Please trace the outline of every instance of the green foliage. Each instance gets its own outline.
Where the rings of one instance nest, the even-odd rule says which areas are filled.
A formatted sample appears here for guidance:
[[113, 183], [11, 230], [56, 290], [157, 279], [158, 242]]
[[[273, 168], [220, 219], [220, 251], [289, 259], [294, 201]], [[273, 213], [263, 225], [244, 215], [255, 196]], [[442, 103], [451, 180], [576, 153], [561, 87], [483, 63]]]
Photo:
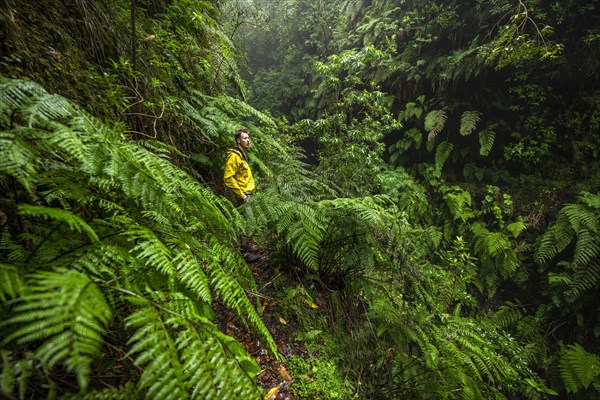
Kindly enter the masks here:
[[[600, 253], [600, 195], [584, 192], [580, 194], [578, 203], [565, 205], [558, 214], [556, 219], [544, 234], [538, 238], [535, 256], [536, 261], [545, 269], [554, 261], [557, 269], [549, 275], [550, 284], [560, 289], [568, 301], [578, 301], [584, 293], [591, 291], [597, 288], [600, 281], [600, 265], [598, 261]], [[563, 261], [556, 260], [557, 256]], [[566, 249], [573, 244], [570, 250]]]
[[[597, 396], [598, 280], [598, 143], [597, 56], [597, 5], [589, 0], [564, 2], [402, 1], [226, 2], [190, 1], [77, 1], [66, 11], [59, 2], [6, 0], [1, 6], [0, 74], [30, 77], [84, 105], [109, 124], [100, 123], [63, 98], [27, 81], [3, 83], [0, 92], [0, 255], [0, 311], [7, 338], [2, 343], [2, 391], [17, 397], [79, 398], [261, 398], [254, 384], [256, 364], [236, 342], [219, 332], [212, 310], [224, 304], [255, 331], [275, 354], [275, 345], [244, 292], [255, 289], [252, 275], [233, 246], [239, 229], [255, 235], [284, 275], [289, 272], [307, 286], [286, 296], [287, 312], [302, 314], [300, 341], [315, 343], [333, 330], [336, 340], [315, 349], [322, 357], [292, 359], [297, 387], [307, 397], [350, 396], [365, 398], [545, 398], [558, 394], [571, 399]], [[250, 127], [253, 143], [250, 156], [260, 190], [252, 204], [235, 209], [218, 194], [225, 147], [232, 145], [231, 133], [240, 126]], [[585, 183], [578, 203], [565, 205], [534, 247], [530, 245], [564, 200], [544, 199], [548, 207], [523, 219], [516, 210], [531, 207], [529, 198], [512, 197], [498, 189], [524, 173], [561, 179], [550, 184]], [[310, 168], [300, 160], [298, 146], [306, 138], [317, 146], [318, 167]], [[236, 66], [248, 56], [246, 76], [253, 77], [248, 94]], [[118, 383], [98, 379], [105, 371], [128, 371]], [[299, 303], [318, 298], [322, 305], [317, 317]], [[391, 171], [384, 161], [384, 143], [389, 144], [390, 164], [402, 167]], [[249, 98], [265, 112], [259, 112], [235, 96]], [[193, 177], [174, 167], [172, 162], [195, 170]], [[238, 54], [231, 38], [247, 51]], [[537, 182], [523, 175], [520, 183]], [[425, 182], [410, 176], [416, 170]]]
[[288, 246], [309, 272], [316, 273], [323, 279], [331, 284], [342, 285], [353, 282], [374, 266], [377, 258], [376, 242], [381, 224], [388, 216], [383, 207], [386, 198], [363, 198], [326, 200], [299, 203], [294, 201], [284, 201], [271, 193], [264, 196], [259, 195], [253, 200], [252, 211], [254, 215], [260, 216], [255, 223], [262, 226], [268, 226], [267, 234], [272, 231], [276, 235], [271, 245], [282, 248]]
[[472, 209], [472, 199], [471, 194], [467, 191], [463, 190], [457, 186], [453, 186], [449, 188], [441, 188], [444, 194], [444, 199], [448, 207], [453, 219], [458, 219], [464, 221], [466, 221], [475, 215]]
[[283, 115], [295, 122], [308, 118], [315, 118], [317, 101], [313, 99], [311, 93], [316, 87], [311, 77], [312, 64], [332, 54], [332, 43], [338, 22], [342, 16], [339, 11], [340, 1], [299, 2], [294, 0], [284, 0], [277, 2], [259, 0], [251, 2], [232, 2], [223, 8], [229, 17], [224, 20], [233, 32], [243, 31], [234, 37], [240, 49], [245, 49], [244, 57], [248, 67], [246, 72], [249, 86], [249, 103], [261, 110], [268, 110], [275, 115]]
[[446, 110], [432, 110], [425, 116], [424, 125], [425, 130], [428, 132], [428, 141], [433, 141], [442, 130], [445, 126], [447, 118]]
[[[0, 30], [15, 32], [3, 41], [3, 61], [0, 65], [0, 74], [17, 78], [27, 77], [80, 104], [85, 104], [87, 109], [99, 118], [126, 123], [129, 137], [158, 139], [176, 146], [179, 150], [189, 153], [214, 150], [209, 147], [215, 143], [200, 136], [186, 118], [184, 107], [191, 92], [199, 91], [209, 96], [245, 95], [245, 85], [240, 77], [234, 46], [221, 23], [218, 10], [211, 2], [186, 0], [141, 2], [132, 3], [126, 0], [118, 0], [110, 3], [78, 1], [66, 12], [60, 4], [50, 1], [10, 1], [2, 5], [2, 14], [13, 16], [0, 20]], [[23, 69], [22, 60], [38, 60]]]
[[563, 51], [565, 45], [551, 42], [547, 39], [553, 34], [554, 30], [551, 26], [547, 25], [539, 26], [534, 19], [533, 10], [530, 10], [526, 4], [520, 1], [517, 5], [515, 9], [511, 10], [510, 22], [498, 21], [500, 28], [488, 57], [488, 62], [495, 64], [496, 68], [503, 68], [515, 64], [519, 65], [532, 61], [551, 59], [555, 59], [559, 57]]
[[15, 338], [18, 344], [43, 343], [36, 351], [36, 358], [49, 368], [64, 364], [68, 372], [75, 373], [80, 387], [85, 391], [88, 385], [92, 361], [99, 356], [105, 333], [112, 316], [112, 311], [99, 288], [86, 276], [77, 271], [65, 269], [57, 269], [53, 271], [40, 271], [29, 276], [28, 294], [18, 298], [17, 305], [12, 309], [13, 316], [3, 323], [6, 330], [6, 325], [17, 325], [21, 326], [2, 342], [3, 347]]
[[466, 111], [462, 113], [461, 119], [460, 134], [464, 136], [471, 134], [476, 128], [477, 124], [480, 120], [481, 116], [481, 113], [477, 111]]
[[[319, 295], [319, 305], [328, 309], [332, 314], [324, 326], [347, 334], [337, 335], [340, 349], [335, 352], [344, 355], [343, 361], [335, 368], [327, 362], [327, 358], [293, 360], [294, 371], [304, 371], [310, 379], [301, 378], [299, 388], [311, 394], [331, 385], [330, 395], [338, 393], [339, 371], [340, 365], [347, 369], [347, 378], [356, 384], [356, 395], [360, 398], [444, 398], [449, 391], [468, 398], [506, 398], [508, 393], [529, 393], [533, 399], [553, 392], [543, 381], [528, 369], [528, 359], [522, 357], [526, 352], [525, 342], [517, 341], [495, 323], [482, 315], [474, 318], [467, 316], [478, 308], [473, 290], [480, 280], [479, 261], [471, 255], [464, 238], [456, 237], [449, 249], [443, 249], [438, 231], [411, 227], [389, 204], [384, 211], [375, 209], [363, 217], [363, 222], [344, 215], [358, 229], [374, 211], [379, 216], [371, 229], [376, 229], [371, 246], [377, 245], [377, 262], [357, 276], [339, 294]], [[323, 323], [308, 306], [294, 307], [306, 335], [300, 335], [306, 343], [314, 345], [322, 336]], [[497, 248], [495, 239], [485, 243], [482, 239], [480, 254], [489, 254], [490, 275], [498, 273], [493, 268], [495, 262], [512, 249], [510, 241]], [[467, 213], [459, 204], [468, 204], [468, 194], [448, 190], [448, 200], [456, 203], [456, 214]], [[315, 215], [303, 215], [305, 231], [314, 225]], [[347, 240], [333, 241], [334, 247], [326, 247], [329, 254], [346, 245]], [[342, 206], [345, 202], [319, 202], [314, 208]], [[275, 226], [287, 226], [287, 216], [277, 217]], [[317, 371], [328, 378], [327, 382], [316, 379], [309, 370]], [[316, 297], [319, 289], [313, 289], [307, 299]], [[320, 228], [319, 233], [332, 231], [331, 221], [327, 229]], [[339, 229], [350, 229], [339, 223]], [[369, 235], [369, 229], [360, 234]], [[346, 271], [345, 277], [353, 276]]]
[[450, 155], [454, 147], [453, 144], [446, 141], [444, 141], [437, 146], [435, 156], [435, 165], [436, 170], [441, 171], [444, 164]]
[[348, 398], [350, 392], [342, 380], [342, 374], [335, 358], [330, 358], [323, 355], [316, 357], [290, 356], [289, 361], [290, 372], [297, 378], [292, 387], [293, 393], [301, 398], [340, 399]]
[[600, 357], [595, 354], [586, 352], [586, 350], [578, 344], [566, 346], [561, 352], [560, 365], [560, 373], [568, 393], [575, 393], [593, 388], [597, 395], [600, 391], [600, 383], [598, 378], [600, 375]]
[[495, 137], [495, 132], [493, 127], [489, 127], [479, 132], [480, 153], [483, 157], [489, 155], [493, 145]]
[[383, 166], [383, 152], [385, 148], [382, 142], [385, 135], [399, 129], [401, 125], [394, 117], [390, 109], [393, 98], [378, 89], [377, 80], [369, 76], [368, 70], [382, 63], [389, 62], [389, 54], [372, 46], [366, 46], [359, 50], [350, 50], [338, 55], [329, 57], [326, 62], [315, 62], [315, 80], [318, 84], [317, 95], [320, 99], [319, 109], [326, 109], [317, 120], [302, 120], [294, 126], [303, 137], [313, 138], [318, 145], [319, 164], [315, 170], [330, 182], [335, 182], [341, 195], [346, 197], [363, 195], [378, 190], [373, 184], [376, 176]]
[[137, 355], [136, 365], [144, 368], [138, 384], [141, 388], [147, 389], [146, 396], [150, 398], [178, 399], [184, 397], [201, 399], [212, 398], [259, 398], [259, 392], [255, 385], [254, 376], [259, 372], [255, 362], [235, 340], [219, 332], [215, 324], [199, 314], [194, 302], [185, 296], [173, 293], [168, 296], [159, 294], [154, 296], [165, 302], [176, 302], [187, 309], [183, 315], [174, 313], [146, 299], [141, 299], [135, 302], [140, 304], [141, 308], [127, 317], [126, 326], [136, 329], [130, 339], [132, 345], [129, 355]]
[[[536, 391], [526, 379], [537, 382], [541, 392], [547, 386], [527, 370], [527, 365], [521, 357], [524, 346], [486, 318], [471, 318], [461, 315], [476, 303], [469, 293], [469, 285], [474, 282], [476, 267], [462, 240], [458, 237], [452, 249], [441, 253], [444, 265], [434, 265], [423, 260], [417, 265], [412, 264], [415, 260], [409, 260], [399, 269], [378, 269], [370, 282], [363, 286], [364, 298], [369, 304], [367, 318], [362, 317], [362, 324], [354, 325], [344, 355], [362, 360], [359, 376], [364, 377], [359, 392], [362, 397], [377, 398], [456, 398], [446, 393], [457, 393], [462, 398], [505, 398], [506, 393]], [[402, 242], [419, 240], [414, 234]]]
[[[224, 200], [171, 163], [167, 157], [172, 148], [161, 143], [126, 141], [121, 130], [106, 126], [66, 100], [48, 94], [35, 83], [1, 79], [0, 124], [2, 131], [2, 160], [13, 160], [0, 165], [0, 185], [7, 189], [1, 200], [14, 219], [4, 225], [1, 246], [3, 257], [1, 291], [4, 338], [1, 344], [7, 360], [3, 368], [3, 393], [18, 391], [25, 397], [28, 385], [51, 385], [47, 396], [96, 388], [103, 383], [96, 379], [98, 360], [114, 365], [122, 361], [106, 350], [128, 353], [141, 373], [138, 380], [132, 368], [129, 378], [142, 398], [261, 398], [261, 390], [255, 385], [256, 363], [237, 342], [219, 331], [211, 308], [223, 304], [262, 336], [269, 349], [277, 356], [276, 345], [245, 293], [255, 285], [246, 265], [233, 246], [240, 223], [239, 214]], [[58, 384], [54, 377], [61, 373], [77, 377], [78, 386]], [[93, 392], [115, 398], [131, 393], [131, 386], [124, 386], [120, 392]], [[125, 337], [123, 342], [115, 341], [115, 337]]]

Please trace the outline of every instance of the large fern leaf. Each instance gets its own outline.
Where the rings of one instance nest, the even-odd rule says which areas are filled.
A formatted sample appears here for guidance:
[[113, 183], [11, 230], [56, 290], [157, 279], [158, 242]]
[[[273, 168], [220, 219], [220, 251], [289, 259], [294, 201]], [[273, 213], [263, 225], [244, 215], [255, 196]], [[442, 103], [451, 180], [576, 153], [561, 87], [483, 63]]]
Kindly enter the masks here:
[[10, 131], [4, 131], [0, 132], [0, 152], [3, 156], [0, 160], [0, 172], [14, 177], [26, 190], [31, 191], [33, 186], [33, 182], [37, 174], [39, 154], [35, 147], [21, 138], [23, 131], [29, 131], [29, 128], [18, 127]]
[[[558, 265], [569, 265], [567, 271], [569, 288], [565, 293], [571, 301], [575, 300], [584, 292], [600, 286], [600, 266], [598, 262], [600, 255], [600, 209], [598, 199], [600, 195], [587, 193], [581, 193], [578, 203], [568, 204], [560, 210], [555, 221], [549, 227], [545, 233], [538, 238], [535, 254], [536, 261], [544, 268], [548, 268], [553, 260]], [[572, 247], [572, 254], [566, 251]], [[564, 261], [560, 262], [561, 257]]]
[[40, 342], [41, 346], [36, 351], [37, 356], [50, 367], [63, 363], [69, 371], [76, 373], [80, 385], [83, 389], [87, 387], [92, 361], [99, 354], [103, 341], [103, 337], [112, 315], [111, 309], [97, 286], [92, 283], [87, 276], [75, 271], [63, 269], [57, 271], [36, 273], [31, 277], [32, 283], [27, 294], [20, 298], [15, 308], [15, 315], [2, 325], [23, 325], [5, 339], [5, 342], [15, 340], [20, 343]]
[[169, 327], [174, 317], [163, 318], [154, 307], [147, 306], [128, 316], [126, 322], [129, 327], [137, 329], [130, 339], [132, 346], [128, 354], [136, 356], [136, 365], [144, 368], [138, 384], [143, 389], [147, 390], [146, 398], [175, 399], [187, 398], [188, 387], [186, 383], [186, 373], [182, 364], [179, 359], [177, 351], [175, 332], [170, 332]]
[[25, 293], [26, 285], [24, 278], [16, 266], [8, 264], [0, 263], [0, 299], [4, 304], [10, 298], [14, 298]]
[[597, 381], [600, 376], [600, 356], [588, 352], [579, 344], [567, 345], [561, 352], [561, 356], [559, 365], [560, 373], [568, 393], [576, 393], [583, 389], [588, 389], [592, 383]]
[[477, 111], [464, 111], [461, 117], [461, 123], [459, 132], [462, 136], [466, 136], [471, 134], [475, 130], [478, 123], [481, 117], [481, 113]]
[[480, 151], [480, 155], [485, 156], [489, 155], [494, 143], [495, 137], [495, 132], [493, 127], [489, 127], [479, 132]]
[[19, 209], [20, 214], [30, 216], [37, 216], [46, 219], [51, 219], [67, 225], [71, 229], [81, 233], [85, 233], [92, 242], [98, 242], [98, 237], [94, 230], [80, 217], [67, 210], [47, 207], [37, 206], [26, 204], [20, 206]]
[[425, 129], [428, 133], [428, 141], [433, 141], [437, 136], [441, 132], [445, 126], [447, 118], [446, 111], [442, 110], [433, 110], [428, 113], [425, 118]]
[[446, 161], [450, 155], [454, 147], [453, 144], [447, 141], [444, 141], [437, 146], [435, 156], [435, 168], [439, 171], [441, 171]]

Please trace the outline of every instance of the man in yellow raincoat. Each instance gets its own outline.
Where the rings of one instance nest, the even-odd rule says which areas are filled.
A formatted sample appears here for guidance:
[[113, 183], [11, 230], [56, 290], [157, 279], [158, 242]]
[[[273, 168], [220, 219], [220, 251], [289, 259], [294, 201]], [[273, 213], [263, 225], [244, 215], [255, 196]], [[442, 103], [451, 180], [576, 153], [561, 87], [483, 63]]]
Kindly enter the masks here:
[[243, 203], [247, 203], [251, 197], [255, 190], [255, 185], [254, 181], [246, 153], [250, 145], [250, 137], [247, 129], [243, 128], [237, 131], [235, 135], [236, 144], [236, 148], [228, 148], [224, 173], [224, 182]]

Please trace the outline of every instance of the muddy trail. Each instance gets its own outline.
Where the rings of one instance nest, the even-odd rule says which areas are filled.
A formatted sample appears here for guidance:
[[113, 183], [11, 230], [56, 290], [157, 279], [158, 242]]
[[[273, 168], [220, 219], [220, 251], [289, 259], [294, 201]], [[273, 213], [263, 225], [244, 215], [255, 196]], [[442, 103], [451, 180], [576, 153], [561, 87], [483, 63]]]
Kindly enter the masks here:
[[270, 353], [267, 345], [262, 342], [260, 337], [239, 322], [232, 310], [220, 305], [215, 311], [218, 315], [217, 322], [223, 332], [239, 341], [256, 361], [260, 367], [260, 371], [257, 377], [257, 383], [267, 392], [265, 400], [295, 400], [300, 398], [294, 396], [292, 388], [294, 383], [294, 377], [290, 375], [285, 360], [292, 355], [307, 355], [306, 350], [292, 337], [291, 332], [297, 331], [295, 321], [283, 318], [281, 311], [276, 301], [271, 296], [272, 289], [271, 284], [276, 275], [281, 273], [274, 268], [261, 250], [257, 248], [254, 258], [248, 264], [252, 272], [257, 285], [258, 293], [248, 295], [252, 304], [257, 304], [257, 298], [263, 308], [261, 318], [275, 340], [278, 350], [282, 357], [279, 361]]

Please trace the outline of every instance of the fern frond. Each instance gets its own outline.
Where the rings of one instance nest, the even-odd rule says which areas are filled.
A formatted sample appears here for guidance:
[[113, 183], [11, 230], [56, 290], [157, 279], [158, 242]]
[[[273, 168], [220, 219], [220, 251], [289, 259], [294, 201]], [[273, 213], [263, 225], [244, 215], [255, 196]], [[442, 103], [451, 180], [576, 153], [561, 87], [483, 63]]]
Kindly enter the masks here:
[[565, 251], [572, 242], [576, 240], [572, 256], [572, 263], [575, 276], [567, 295], [574, 300], [579, 294], [596, 286], [600, 283], [600, 277], [597, 260], [600, 255], [600, 208], [595, 207], [600, 196], [583, 192], [578, 203], [566, 205], [560, 210], [555, 221], [550, 225], [546, 232], [538, 238], [536, 250], [534, 256], [536, 261], [543, 266], [547, 265]]
[[26, 285], [24, 278], [16, 266], [8, 264], [0, 263], [0, 300], [5, 304], [9, 298], [14, 298], [25, 293]]
[[494, 315], [493, 320], [501, 327], [507, 327], [514, 326], [517, 322], [523, 318], [524, 312], [522, 305], [513, 303], [508, 301], [507, 303], [499, 307], [498, 311]]
[[15, 307], [15, 314], [2, 325], [19, 325], [16, 331], [9, 335], [4, 342], [15, 340], [19, 343], [41, 342], [35, 354], [50, 367], [63, 363], [68, 371], [76, 373], [80, 387], [84, 390], [87, 386], [92, 361], [99, 353], [104, 340], [103, 336], [112, 316], [111, 310], [99, 289], [88, 278], [77, 271], [59, 269], [53, 272], [40, 272], [33, 275], [29, 292], [21, 298]]
[[137, 226], [131, 226], [129, 230], [124, 234], [137, 244], [129, 251], [133, 254], [148, 267], [161, 272], [171, 283], [176, 275], [176, 270], [173, 264], [171, 251], [151, 229], [139, 225]]
[[464, 111], [461, 117], [461, 123], [459, 132], [462, 136], [466, 136], [471, 134], [476, 128], [477, 123], [481, 120], [481, 113], [477, 111]]
[[480, 132], [479, 135], [480, 151], [480, 155], [485, 156], [489, 155], [494, 143], [495, 139], [495, 134], [494, 127], [488, 127]]
[[30, 131], [29, 128], [18, 127], [10, 131], [4, 131], [0, 132], [0, 152], [3, 156], [0, 159], [0, 172], [13, 177], [28, 191], [32, 190], [37, 173], [37, 169], [39, 164], [39, 154], [35, 147], [21, 138], [21, 134], [25, 131]]
[[443, 129], [445, 126], [447, 118], [446, 110], [433, 110], [428, 113], [425, 118], [425, 129], [428, 133], [428, 141], [433, 141], [436, 137]]
[[508, 225], [507, 226], [507, 230], [512, 233], [513, 237], [516, 238], [525, 230], [527, 229], [527, 225], [523, 218], [519, 216], [518, 220]]
[[600, 283], [600, 262], [597, 257], [596, 259], [592, 260], [587, 264], [577, 264], [577, 268], [575, 270], [574, 276], [569, 276], [569, 282], [568, 280], [569, 289], [564, 293], [568, 298], [575, 300], [584, 292], [597, 288]]
[[582, 192], [578, 197], [578, 201], [581, 203], [586, 205], [592, 209], [596, 209], [596, 210], [600, 209], [600, 193], [593, 194], [593, 193], [586, 192]]
[[442, 171], [443, 166], [450, 155], [454, 147], [454, 145], [448, 141], [444, 141], [437, 146], [435, 156], [435, 167], [438, 171]]
[[116, 278], [122, 270], [129, 270], [130, 266], [138, 263], [131, 254], [128, 248], [114, 244], [104, 242], [100, 242], [86, 248], [84, 252], [74, 254], [75, 256], [71, 262], [71, 266], [76, 270], [103, 281], [109, 281]]
[[579, 344], [567, 345], [561, 352], [561, 356], [559, 364], [560, 373], [568, 393], [576, 393], [583, 389], [588, 389], [592, 383], [596, 381], [600, 376], [600, 356], [588, 352]]
[[[200, 399], [216, 399], [223, 398], [256, 399], [261, 398], [261, 393], [253, 381], [259, 370], [256, 363], [234, 339], [221, 333], [215, 324], [194, 312], [177, 313], [168, 308], [159, 309], [147, 300], [135, 299], [134, 302], [143, 305], [141, 309], [127, 318], [127, 325], [138, 329], [131, 338], [132, 348], [129, 354], [137, 356], [136, 364], [145, 367], [139, 385], [147, 390], [147, 397], [171, 399], [183, 398]], [[183, 307], [187, 303], [191, 306], [191, 302], [184, 296], [180, 296]], [[162, 298], [166, 296], [156, 292], [153, 297]]]
[[195, 294], [206, 303], [210, 305], [212, 298], [208, 282], [208, 278], [203, 270], [195, 259], [192, 251], [180, 249], [173, 258], [173, 264], [176, 268], [179, 281], [186, 287], [191, 289], [194, 294]]
[[227, 275], [223, 269], [219, 262], [213, 262], [208, 264], [208, 276], [211, 287], [218, 293], [223, 302], [240, 316], [244, 316], [252, 327], [265, 339], [267, 345], [274, 355], [278, 355], [277, 347], [268, 330], [262, 321], [246, 295], [242, 287], [235, 278]]
[[222, 334], [215, 327], [207, 321], [198, 320], [193, 323], [187, 321], [178, 337], [177, 342], [185, 370], [189, 371], [188, 380], [192, 390], [190, 399], [208, 399], [227, 398], [246, 399], [262, 399], [262, 393], [254, 383], [255, 377], [259, 370], [255, 360], [251, 358], [240, 344], [233, 339]]
[[45, 219], [50, 219], [67, 224], [70, 229], [81, 233], [85, 233], [92, 242], [96, 242], [99, 240], [95, 231], [79, 216], [67, 210], [47, 207], [25, 204], [19, 206], [19, 212], [21, 215], [41, 217]]
[[448, 192], [444, 194], [444, 199], [454, 219], [458, 219], [465, 221], [474, 216], [474, 212], [471, 208], [472, 204], [472, 200], [471, 195], [468, 191], [463, 190], [456, 186], [452, 186]]
[[27, 115], [27, 122], [30, 127], [38, 124], [43, 125], [49, 121], [61, 120], [61, 119], [70, 117], [74, 113], [76, 109], [68, 100], [61, 96], [53, 94], [45, 93], [31, 98], [31, 101], [20, 108], [23, 114]]
[[10, 115], [14, 109], [15, 110], [23, 108], [26, 104], [30, 103], [32, 97], [36, 97], [45, 94], [46, 92], [42, 86], [32, 81], [22, 80], [13, 80], [0, 76], [0, 113], [3, 115]]
[[286, 236], [288, 243], [292, 245], [294, 251], [303, 262], [313, 271], [317, 271], [319, 267], [319, 251], [320, 243], [323, 237], [324, 229], [323, 223], [319, 221], [320, 217], [314, 209], [305, 204], [301, 204], [294, 209], [296, 215], [294, 216], [295, 222], [289, 228]]
[[107, 389], [101, 390], [90, 391], [86, 393], [74, 394], [65, 394], [61, 396], [61, 399], [68, 400], [131, 400], [140, 398], [140, 393], [132, 382], [128, 382], [120, 387], [112, 387]]
[[483, 268], [479, 275], [479, 279], [484, 282], [490, 291], [489, 296], [493, 295], [502, 278], [508, 278], [518, 267], [518, 260], [517, 255], [509, 238], [504, 232], [491, 232], [480, 223], [475, 223], [471, 225], [471, 232], [474, 234], [475, 240], [474, 248], [475, 254], [481, 261]]
[[168, 328], [174, 321], [174, 316], [163, 318], [153, 306], [146, 306], [127, 317], [126, 323], [128, 327], [136, 329], [129, 341], [132, 346], [128, 355], [136, 355], [135, 364], [144, 368], [138, 384], [141, 388], [147, 390], [146, 398], [175, 399], [188, 398], [188, 388], [186, 384], [186, 372], [178, 356], [175, 333], [170, 332]]
[[49, 149], [56, 149], [58, 154], [64, 158], [66, 162], [70, 162], [74, 161], [83, 164], [87, 162], [89, 155], [80, 133], [75, 131], [69, 127], [58, 123], [52, 122], [51, 126], [52, 132], [48, 134], [44, 143], [48, 145]]

